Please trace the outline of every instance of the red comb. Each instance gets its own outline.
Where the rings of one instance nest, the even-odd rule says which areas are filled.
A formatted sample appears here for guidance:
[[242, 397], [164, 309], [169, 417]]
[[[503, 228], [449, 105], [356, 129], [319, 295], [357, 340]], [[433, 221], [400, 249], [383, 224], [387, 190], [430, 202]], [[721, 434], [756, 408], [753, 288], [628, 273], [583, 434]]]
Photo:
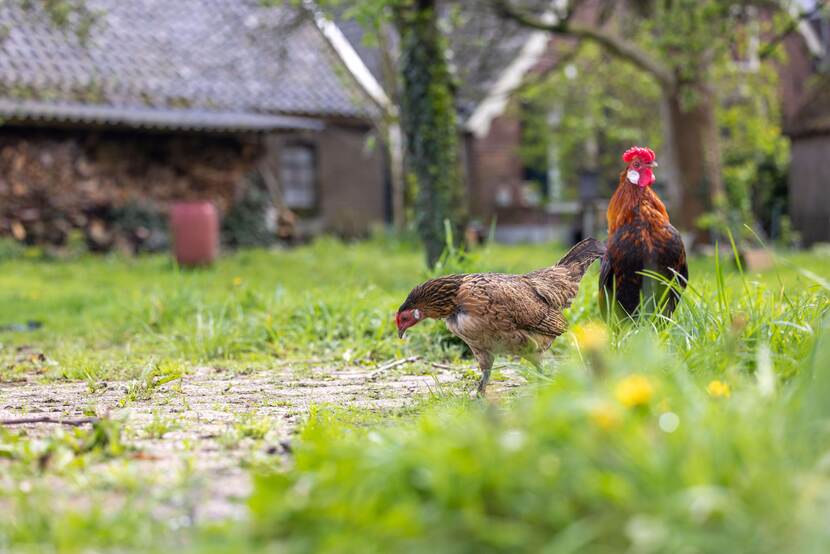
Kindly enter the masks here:
[[626, 150], [622, 157], [624, 162], [629, 163], [636, 158], [640, 158], [644, 163], [652, 163], [655, 159], [655, 153], [650, 148], [644, 147], [639, 147], [635, 146]]

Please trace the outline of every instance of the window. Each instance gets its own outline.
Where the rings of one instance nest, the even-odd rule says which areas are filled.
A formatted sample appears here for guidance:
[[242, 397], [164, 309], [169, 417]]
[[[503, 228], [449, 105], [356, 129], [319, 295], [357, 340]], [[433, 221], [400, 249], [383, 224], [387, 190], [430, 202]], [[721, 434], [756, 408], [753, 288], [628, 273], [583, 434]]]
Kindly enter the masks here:
[[317, 174], [316, 167], [316, 152], [313, 146], [302, 144], [288, 144], [281, 149], [280, 160], [280, 179], [283, 191], [285, 203], [289, 209], [303, 211], [314, 211], [318, 206]]

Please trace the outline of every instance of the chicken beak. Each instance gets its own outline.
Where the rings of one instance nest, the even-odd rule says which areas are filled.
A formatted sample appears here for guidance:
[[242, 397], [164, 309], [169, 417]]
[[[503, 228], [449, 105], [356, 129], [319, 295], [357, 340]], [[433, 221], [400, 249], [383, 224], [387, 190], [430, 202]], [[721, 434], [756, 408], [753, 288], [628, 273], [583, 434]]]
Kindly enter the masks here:
[[404, 337], [406, 330], [405, 328], [400, 328], [399, 327], [398, 332], [399, 339], [401, 339]]
[[652, 168], [656, 168], [659, 167], [659, 164], [655, 161], [650, 164]]

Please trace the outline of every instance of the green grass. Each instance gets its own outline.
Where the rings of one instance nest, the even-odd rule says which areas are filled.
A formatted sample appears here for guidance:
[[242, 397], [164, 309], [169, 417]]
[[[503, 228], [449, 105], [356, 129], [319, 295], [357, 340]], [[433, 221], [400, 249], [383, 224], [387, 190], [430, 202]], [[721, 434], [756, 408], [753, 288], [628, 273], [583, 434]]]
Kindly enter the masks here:
[[[166, 519], [163, 506], [186, 502], [187, 483], [200, 477], [185, 468], [170, 487], [155, 488], [121, 443], [116, 421], [105, 431], [59, 431], [43, 440], [0, 429], [0, 546], [37, 551], [49, 543], [59, 551], [112, 548], [326, 552], [574, 552], [824, 552], [830, 547], [826, 526], [830, 488], [827, 457], [830, 407], [830, 255], [818, 253], [777, 253], [775, 269], [759, 274], [742, 271], [732, 260], [691, 259], [691, 284], [671, 323], [643, 321], [606, 331], [596, 325], [596, 267], [591, 270], [567, 316], [574, 331], [557, 340], [541, 374], [526, 370], [529, 382], [512, 395], [484, 404], [436, 387], [432, 397], [392, 416], [312, 405], [288, 464], [263, 458], [242, 461], [257, 475], [248, 520], [204, 528]], [[35, 332], [0, 332], [0, 385], [25, 377], [50, 382], [85, 379], [92, 391], [104, 380], [126, 380], [123, 406], [150, 399], [201, 364], [241, 372], [253, 369], [373, 367], [387, 360], [419, 354], [432, 361], [470, 365], [465, 348], [437, 323], [422, 324], [401, 342], [394, 331], [393, 313], [411, 287], [427, 277], [419, 249], [384, 238], [350, 245], [327, 239], [291, 251], [245, 251], [226, 256], [212, 269], [179, 270], [164, 255], [133, 259], [90, 257], [53, 261], [22, 257], [0, 262], [0, 325], [38, 319], [44, 326]], [[565, 249], [547, 245], [511, 247], [493, 245], [460, 261], [452, 258], [440, 272], [463, 270], [527, 271], [552, 263]], [[243, 440], [262, 441], [275, 423], [245, 408], [218, 441], [228, 449]], [[156, 414], [140, 436], [165, 437], [177, 424]], [[50, 489], [53, 477], [70, 483], [64, 492]], [[114, 490], [127, 500], [103, 509]], [[392, 370], [423, 372], [418, 365]]]
[[[236, 366], [272, 364], [274, 360], [323, 360], [333, 363], [372, 363], [415, 352], [443, 359], [466, 355], [464, 348], [445, 334], [437, 342], [433, 333], [413, 332], [408, 343], [401, 343], [393, 334], [393, 313], [411, 287], [428, 276], [416, 249], [393, 241], [378, 241], [345, 245], [327, 238], [307, 247], [278, 252], [248, 251], [224, 257], [213, 269], [181, 271], [165, 256], [125, 259], [118, 257], [84, 257], [62, 262], [25, 258], [0, 262], [0, 325], [35, 320], [44, 324], [37, 332], [0, 334], [6, 346], [6, 371], [40, 369], [46, 377], [81, 379], [138, 378], [148, 366], [169, 359], [190, 363], [229, 363]], [[733, 268], [726, 269], [724, 292], [738, 296], [736, 306], [717, 306], [712, 318], [732, 316], [728, 310], [759, 311], [768, 307], [790, 324], [788, 312], [801, 312], [800, 303], [822, 287], [802, 272], [827, 276], [828, 259], [804, 254], [780, 255], [778, 270], [745, 279], [753, 297], [744, 297], [747, 289]], [[495, 245], [465, 261], [461, 269], [521, 272], [551, 264], [564, 250], [544, 245], [513, 248]], [[693, 287], [709, 301], [715, 279], [713, 259], [692, 260]], [[590, 273], [570, 320], [594, 317], [595, 269]], [[10, 349], [21, 344], [34, 344], [49, 356], [48, 364], [14, 359]], [[723, 332], [723, 320], [715, 326], [691, 330], [689, 334]]]
[[[287, 360], [321, 359], [339, 363], [371, 362], [399, 355], [402, 346], [394, 335], [392, 314], [410, 287], [425, 276], [417, 251], [394, 244], [355, 244], [347, 247], [333, 240], [322, 240], [312, 246], [284, 252], [249, 251], [229, 256], [209, 270], [181, 271], [164, 256], [135, 259], [86, 257], [60, 263], [38, 260], [13, 260], [0, 264], [0, 303], [5, 307], [0, 324], [36, 320], [45, 323], [42, 329], [33, 333], [10, 334], [3, 337], [12, 345], [32, 342], [42, 348], [56, 364], [47, 368], [46, 375], [64, 378], [90, 378], [137, 377], [148, 363], [169, 357], [194, 363], [223, 361], [238, 365], [271, 363], [274, 359]], [[435, 349], [428, 341], [416, 340], [421, 347]]]

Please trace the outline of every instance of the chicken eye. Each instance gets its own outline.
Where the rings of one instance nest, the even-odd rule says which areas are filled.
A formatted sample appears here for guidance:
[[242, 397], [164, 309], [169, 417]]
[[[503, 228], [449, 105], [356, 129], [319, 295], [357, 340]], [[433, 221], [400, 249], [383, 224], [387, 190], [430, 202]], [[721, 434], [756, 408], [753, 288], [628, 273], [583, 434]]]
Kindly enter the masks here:
[[639, 162], [635, 162], [634, 165], [635, 168], [639, 168], [640, 167], [640, 163]]

